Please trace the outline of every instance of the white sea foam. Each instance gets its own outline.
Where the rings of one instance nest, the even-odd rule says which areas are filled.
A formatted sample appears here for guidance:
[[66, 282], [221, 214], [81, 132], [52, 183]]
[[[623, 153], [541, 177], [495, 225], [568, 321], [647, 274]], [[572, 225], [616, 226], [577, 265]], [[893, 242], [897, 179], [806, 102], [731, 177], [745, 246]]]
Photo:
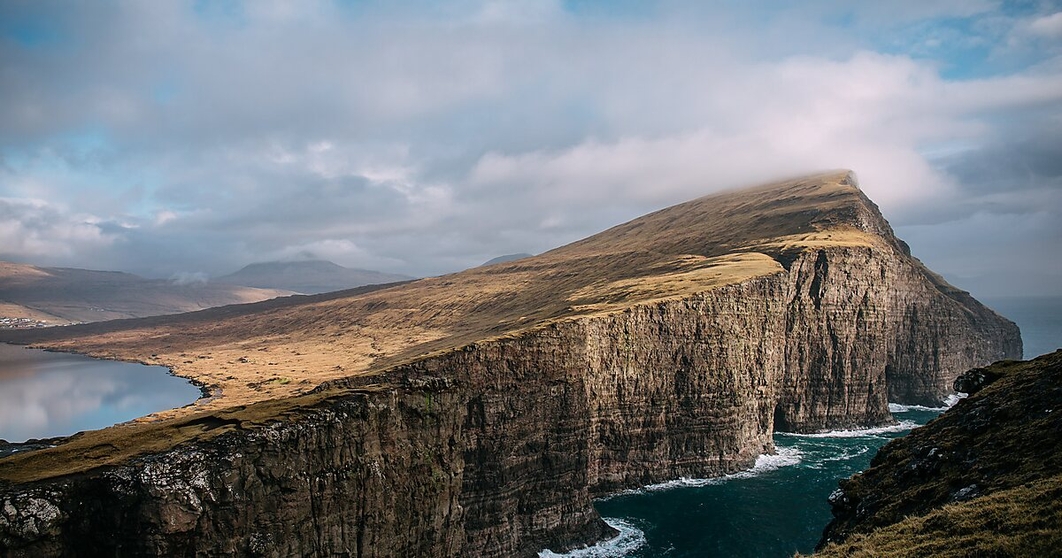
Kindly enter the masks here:
[[733, 474], [729, 478], [737, 477], [739, 474], [743, 478], [755, 476], [764, 472], [771, 471], [784, 467], [797, 465], [801, 462], [803, 455], [799, 449], [793, 447], [775, 446], [776, 453], [772, 455], [768, 454], [762, 454], [758, 456], [754, 467], [750, 470]]
[[889, 403], [888, 408], [891, 413], [902, 413], [910, 411], [943, 411], [947, 410], [948, 406], [935, 407], [931, 407], [919, 405], [908, 405], [893, 403]]
[[916, 422], [904, 420], [894, 425], [851, 430], [838, 430], [816, 433], [805, 434], [785, 433], [788, 436], [812, 438], [850, 438], [875, 436], [886, 433], [906, 431], [919, 426]]
[[824, 462], [845, 461], [865, 454], [871, 450], [870, 446], [860, 446], [862, 447], [846, 449], [839, 454], [822, 458], [821, 461]]
[[947, 408], [951, 407], [958, 403], [962, 399], [968, 397], [967, 393], [958, 392], [950, 395], [945, 399], [944, 403]]
[[615, 537], [584, 548], [575, 549], [565, 553], [555, 553], [548, 549], [541, 550], [538, 555], [541, 558], [617, 558], [625, 556], [645, 545], [646, 541], [644, 532], [625, 520], [614, 518], [602, 518], [606, 523], [618, 530], [619, 534]]
[[901, 413], [911, 411], [934, 411], [943, 412], [955, 405], [959, 401], [967, 396], [967, 394], [959, 392], [947, 396], [942, 402], [942, 406], [933, 407], [918, 405], [907, 405], [895, 403], [888, 403], [890, 413]]
[[760, 455], [751, 469], [719, 477], [707, 478], [693, 478], [683, 477], [673, 480], [645, 486], [638, 489], [627, 490], [614, 495], [615, 496], [663, 491], [679, 488], [692, 488], [717, 485], [736, 479], [752, 478], [766, 472], [776, 470], [780, 468], [799, 464], [803, 458], [803, 454], [797, 448], [776, 446], [776, 453], [772, 455], [764, 454]]

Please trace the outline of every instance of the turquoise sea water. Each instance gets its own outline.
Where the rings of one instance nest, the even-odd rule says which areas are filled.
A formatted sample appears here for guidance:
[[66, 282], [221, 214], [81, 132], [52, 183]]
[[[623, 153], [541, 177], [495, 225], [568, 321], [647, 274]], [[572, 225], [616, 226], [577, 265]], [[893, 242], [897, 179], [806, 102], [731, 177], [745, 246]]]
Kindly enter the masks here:
[[[601, 515], [622, 533], [619, 537], [591, 548], [574, 551], [561, 556], [650, 558], [663, 557], [765, 557], [790, 557], [795, 552], [811, 552], [831, 517], [827, 499], [840, 480], [866, 468], [879, 447], [936, 417], [941, 410], [891, 405], [898, 427], [850, 432], [835, 432], [812, 436], [784, 434], [774, 436], [779, 455], [762, 457], [753, 470], [721, 479], [685, 480], [649, 487], [596, 502]], [[1062, 297], [1003, 297], [983, 299], [988, 306], [1017, 323], [1021, 330], [1027, 359], [1062, 347]], [[556, 556], [547, 550], [542, 556]]]
[[[936, 416], [942, 410], [894, 406], [893, 411], [899, 425], [858, 431], [842, 431], [811, 435], [775, 434], [776, 456], [761, 456], [754, 470], [719, 479], [687, 479], [645, 488], [598, 501], [596, 505], [605, 520], [621, 531], [620, 537], [596, 546], [567, 553], [561, 556], [653, 558], [660, 557], [789, 557], [795, 552], [811, 552], [831, 516], [827, 499], [839, 480], [866, 468], [877, 449], [892, 438], [899, 437]], [[556, 556], [545, 551], [542, 556]]]

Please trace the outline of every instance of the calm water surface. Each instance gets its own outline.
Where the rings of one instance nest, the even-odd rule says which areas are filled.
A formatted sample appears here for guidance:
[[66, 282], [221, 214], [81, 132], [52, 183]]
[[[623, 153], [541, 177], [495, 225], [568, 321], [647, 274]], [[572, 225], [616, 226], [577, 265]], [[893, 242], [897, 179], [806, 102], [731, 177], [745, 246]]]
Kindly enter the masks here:
[[194, 402], [202, 395], [199, 389], [186, 380], [170, 375], [168, 369], [162, 367], [95, 359], [84, 356], [35, 350], [0, 343], [0, 438], [10, 442], [22, 442], [32, 438], [45, 438], [70, 435], [80, 431], [98, 429], [163, 410], [181, 406]]
[[995, 297], [983, 298], [983, 302], [998, 313], [1014, 321], [1020, 327], [1024, 348], [1024, 359], [1030, 359], [1062, 348], [1062, 297], [1033, 296], [1021, 297]]

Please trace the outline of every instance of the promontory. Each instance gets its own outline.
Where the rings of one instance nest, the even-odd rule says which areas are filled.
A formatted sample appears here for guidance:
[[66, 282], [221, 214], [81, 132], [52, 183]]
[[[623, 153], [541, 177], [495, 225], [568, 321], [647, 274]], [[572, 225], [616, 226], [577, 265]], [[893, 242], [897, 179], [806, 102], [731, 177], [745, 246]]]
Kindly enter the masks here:
[[212, 309], [189, 314], [6, 333], [0, 340], [166, 366], [206, 387], [212, 396], [192, 406], [70, 438], [56, 447], [0, 458], [0, 554], [7, 556], [115, 555], [284, 556], [532, 556], [542, 549], [563, 550], [612, 536], [592, 505], [594, 496], [675, 478], [717, 476], [750, 467], [759, 455], [773, 452], [773, 431], [806, 431], [890, 423], [889, 402], [934, 405], [952, 392], [952, 379], [971, 368], [1022, 355], [1018, 328], [921, 265], [846, 171], [836, 171], [702, 198], [664, 209], [540, 255], [415, 281]]

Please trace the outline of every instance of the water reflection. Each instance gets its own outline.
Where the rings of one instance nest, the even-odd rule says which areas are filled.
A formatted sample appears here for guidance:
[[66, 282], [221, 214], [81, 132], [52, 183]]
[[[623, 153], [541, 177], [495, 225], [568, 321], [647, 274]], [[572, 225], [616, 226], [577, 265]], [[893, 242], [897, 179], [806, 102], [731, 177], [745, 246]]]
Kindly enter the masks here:
[[194, 402], [200, 395], [200, 390], [186, 380], [169, 375], [167, 368], [95, 359], [86, 356], [40, 351], [0, 343], [0, 438], [12, 442], [20, 442], [33, 438], [45, 438], [70, 435], [80, 431], [101, 428], [159, 411]]

